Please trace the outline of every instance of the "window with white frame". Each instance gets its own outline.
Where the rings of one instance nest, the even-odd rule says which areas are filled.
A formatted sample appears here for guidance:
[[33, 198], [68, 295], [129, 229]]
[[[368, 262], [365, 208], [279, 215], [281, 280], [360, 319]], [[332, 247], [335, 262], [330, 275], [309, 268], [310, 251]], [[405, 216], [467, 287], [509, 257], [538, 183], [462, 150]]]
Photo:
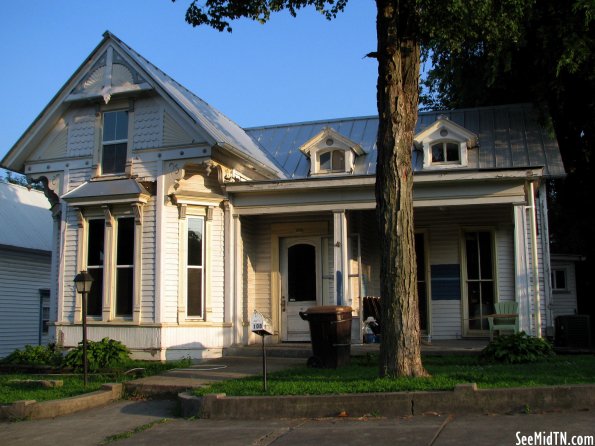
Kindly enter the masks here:
[[552, 290], [560, 292], [561, 291], [568, 291], [567, 280], [567, 273], [566, 269], [556, 268], [551, 270], [551, 276]]
[[[132, 317], [133, 307], [134, 284], [135, 230], [135, 217], [122, 216], [115, 219], [113, 231], [113, 243], [110, 245], [106, 236], [106, 228], [105, 219], [99, 218], [88, 218], [87, 231], [86, 270], [92, 275], [93, 281], [87, 302], [87, 315], [97, 319], [101, 319], [104, 302], [108, 301], [106, 295], [107, 291], [113, 289], [115, 293], [113, 297], [114, 307], [111, 311], [115, 317], [127, 319]], [[111, 266], [108, 262], [108, 258], [113, 258], [115, 262]], [[107, 277], [107, 289], [103, 286]], [[110, 256], [105, 255], [108, 251], [114, 254]]]
[[87, 316], [97, 317], [100, 318], [102, 314], [103, 290], [104, 267], [105, 257], [105, 219], [88, 219], [87, 242], [87, 264], [86, 269], [93, 278], [91, 289], [87, 297]]
[[134, 236], [135, 222], [133, 217], [119, 217], [117, 221], [116, 256], [116, 284], [115, 313], [116, 317], [131, 317], [133, 309], [134, 266]]
[[187, 293], [186, 300], [187, 316], [191, 318], [204, 318], [204, 288], [204, 273], [205, 245], [204, 241], [205, 227], [204, 217], [197, 217], [193, 216], [187, 218], [187, 261], [186, 270]]
[[102, 153], [102, 163], [101, 161], [102, 174], [120, 174], [125, 172], [127, 158], [128, 136], [128, 111], [118, 110], [120, 111], [108, 111], [103, 113]]
[[431, 145], [431, 163], [434, 164], [459, 164], [461, 160], [460, 153], [460, 147], [459, 143], [446, 141], [441, 141]]
[[331, 150], [319, 153], [319, 173], [336, 172], [345, 172], [345, 151], [335, 149], [337, 150]]

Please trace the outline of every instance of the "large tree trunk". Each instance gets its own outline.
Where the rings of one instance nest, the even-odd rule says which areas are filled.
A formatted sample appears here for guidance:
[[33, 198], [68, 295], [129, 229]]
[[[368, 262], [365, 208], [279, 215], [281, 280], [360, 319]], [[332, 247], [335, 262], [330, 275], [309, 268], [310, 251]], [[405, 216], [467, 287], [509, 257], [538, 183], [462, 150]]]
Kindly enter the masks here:
[[414, 237], [412, 195], [413, 183], [411, 156], [414, 132], [417, 119], [419, 70], [420, 66], [420, 45], [415, 38], [416, 22], [415, 0], [376, 0], [378, 12], [377, 19], [378, 57], [379, 71], [377, 93], [379, 124], [377, 143], [378, 152], [376, 186], [377, 216], [381, 240], [381, 296], [382, 342], [380, 348], [380, 375], [389, 377], [404, 376], [427, 376], [421, 361], [420, 334], [417, 295], [417, 282]]

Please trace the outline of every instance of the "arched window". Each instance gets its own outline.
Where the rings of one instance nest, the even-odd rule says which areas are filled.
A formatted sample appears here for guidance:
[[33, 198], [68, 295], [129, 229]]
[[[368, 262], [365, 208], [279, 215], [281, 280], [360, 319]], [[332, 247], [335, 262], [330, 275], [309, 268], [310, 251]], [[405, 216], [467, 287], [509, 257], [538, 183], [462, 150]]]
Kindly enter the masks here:
[[443, 141], [431, 145], [431, 163], [460, 163], [461, 158], [460, 155], [460, 148], [458, 143], [452, 142]]
[[321, 153], [319, 157], [319, 172], [345, 172], [345, 154], [343, 150], [332, 150]]

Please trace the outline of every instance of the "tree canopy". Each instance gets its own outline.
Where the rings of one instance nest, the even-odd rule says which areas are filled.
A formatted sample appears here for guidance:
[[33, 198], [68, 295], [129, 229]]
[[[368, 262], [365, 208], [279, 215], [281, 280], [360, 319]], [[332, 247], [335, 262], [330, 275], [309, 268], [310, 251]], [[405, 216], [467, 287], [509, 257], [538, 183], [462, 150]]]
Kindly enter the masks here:
[[[556, 135], [568, 175], [565, 179], [548, 182], [551, 249], [553, 253], [573, 253], [586, 255], [585, 271], [591, 271], [595, 265], [595, 219], [592, 212], [585, 212], [585, 204], [592, 202], [593, 187], [595, 136], [595, 2], [588, 0], [559, 1], [555, 0], [539, 0], [525, 15], [520, 25], [519, 45], [508, 48], [505, 52], [493, 51], [489, 42], [484, 42], [480, 47], [470, 46], [453, 55], [444, 47], [432, 54], [433, 66], [425, 83], [426, 92], [422, 98], [424, 106], [431, 108], [441, 107], [449, 108], [520, 102], [532, 102], [540, 110], [543, 120]], [[593, 285], [592, 274], [587, 273], [582, 276], [584, 292], [590, 293]], [[595, 313], [595, 306], [590, 298], [584, 307], [579, 300], [579, 311]]]

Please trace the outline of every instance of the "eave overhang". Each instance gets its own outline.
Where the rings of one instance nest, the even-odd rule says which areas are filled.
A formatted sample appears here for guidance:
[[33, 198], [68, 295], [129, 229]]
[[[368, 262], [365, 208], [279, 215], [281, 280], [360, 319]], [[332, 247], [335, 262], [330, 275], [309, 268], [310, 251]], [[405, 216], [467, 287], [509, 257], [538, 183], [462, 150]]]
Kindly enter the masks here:
[[[371, 210], [376, 207], [375, 176], [358, 176], [346, 178], [311, 178], [303, 180], [227, 183], [225, 187], [237, 215], [254, 215], [313, 212], [327, 212], [331, 210]], [[413, 207], [508, 204], [526, 204], [526, 182], [531, 181], [540, 181], [543, 168], [492, 171], [460, 170], [452, 172], [430, 172], [418, 173], [414, 176]]]

